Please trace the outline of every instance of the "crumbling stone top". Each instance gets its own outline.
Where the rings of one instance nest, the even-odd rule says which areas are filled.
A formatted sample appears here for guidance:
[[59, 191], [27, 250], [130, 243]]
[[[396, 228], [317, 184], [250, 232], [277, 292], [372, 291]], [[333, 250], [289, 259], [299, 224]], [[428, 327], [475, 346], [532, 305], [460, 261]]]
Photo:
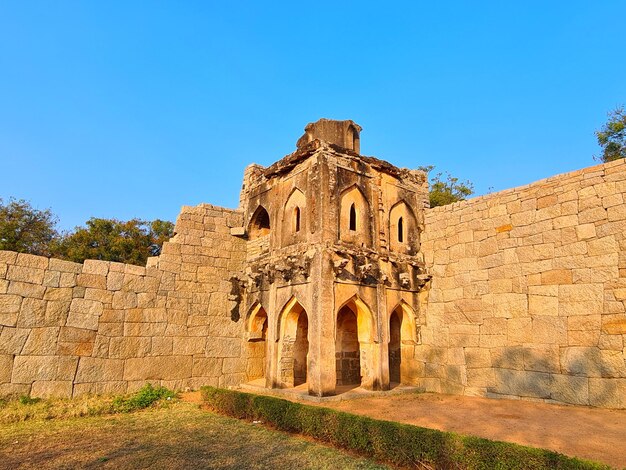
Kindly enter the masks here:
[[297, 142], [297, 148], [301, 149], [309, 143], [316, 139], [330, 143], [358, 153], [360, 152], [360, 133], [362, 129], [360, 126], [351, 120], [333, 120], [322, 118], [315, 122], [305, 125], [305, 133]]

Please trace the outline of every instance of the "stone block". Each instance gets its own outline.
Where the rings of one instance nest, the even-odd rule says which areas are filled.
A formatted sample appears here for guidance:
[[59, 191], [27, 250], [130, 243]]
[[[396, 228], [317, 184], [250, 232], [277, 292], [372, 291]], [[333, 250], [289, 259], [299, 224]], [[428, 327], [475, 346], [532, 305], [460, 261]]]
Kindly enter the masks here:
[[4, 354], [0, 354], [0, 383], [7, 383], [11, 382], [11, 378], [13, 365], [14, 357], [13, 355]]
[[97, 330], [99, 318], [103, 311], [103, 307], [102, 303], [96, 301], [78, 298], [72, 300], [70, 307], [70, 311], [67, 320], [67, 326], [84, 329]]
[[22, 350], [30, 332], [30, 329], [4, 327], [0, 335], [0, 354], [17, 355], [21, 354]]
[[33, 268], [38, 269], [47, 269], [49, 265], [49, 261], [47, 257], [40, 256], [24, 253], [18, 253], [15, 263], [18, 266]]
[[78, 275], [76, 281], [78, 286], [82, 287], [99, 289], [106, 290], [107, 285], [107, 281], [105, 276], [94, 274], [85, 274], [83, 273]]
[[156, 379], [157, 380], [173, 380], [190, 378], [192, 374], [192, 356], [153, 356], [142, 358], [131, 358], [126, 360], [124, 371], [124, 380], [133, 381]]
[[61, 326], [65, 324], [69, 312], [71, 301], [47, 301], [46, 304], [46, 308], [44, 316], [46, 325], [51, 326]]
[[609, 378], [626, 377], [626, 367], [624, 360], [623, 353], [619, 351], [605, 350], [601, 350], [596, 347], [568, 347], [561, 350], [561, 363], [563, 371], [570, 375], [592, 377], [604, 377]]
[[589, 379], [585, 377], [578, 377], [558, 374], [552, 375], [551, 398], [554, 400], [565, 403], [579, 405], [589, 405]]
[[48, 398], [72, 398], [73, 386], [72, 381], [36, 381], [33, 382], [30, 394], [31, 397]]
[[22, 355], [39, 356], [51, 356], [56, 354], [57, 350], [57, 345], [60, 327], [48, 327], [46, 328], [35, 328], [31, 329], [30, 333], [21, 353]]
[[523, 348], [524, 370], [540, 372], [558, 373], [561, 371], [560, 362], [560, 354], [558, 346], [534, 346]]
[[173, 351], [175, 354], [186, 355], [203, 354], [205, 350], [207, 341], [207, 337], [173, 337]]
[[160, 356], [165, 355], [173, 355], [173, 337], [153, 337], [151, 340], [151, 344], [150, 355]]
[[466, 365], [468, 368], [487, 368], [491, 367], [491, 355], [489, 350], [481, 348], [475, 347], [471, 347], [465, 348], [465, 357]]
[[7, 290], [7, 294], [12, 294], [19, 295], [23, 297], [30, 298], [42, 299], [47, 287], [40, 285], [17, 281], [11, 281]]
[[467, 368], [467, 386], [472, 387], [493, 387], [496, 385], [495, 374], [494, 369], [490, 368]]
[[14, 361], [12, 377], [12, 383], [20, 383], [29, 384], [35, 381], [58, 381], [73, 380], [75, 375], [78, 360], [73, 358], [54, 356], [16, 356]]
[[241, 358], [223, 358], [223, 365], [222, 370], [224, 374], [230, 374], [245, 373], [246, 367], [246, 360]]
[[123, 379], [124, 373], [124, 361], [117, 359], [111, 359], [87, 357], [81, 357], [78, 366], [75, 383], [119, 381]]
[[550, 398], [550, 392], [552, 384], [552, 375], [546, 373], [526, 371], [522, 371], [494, 368], [495, 380], [495, 386], [487, 388], [489, 392], [493, 393], [526, 397], [545, 398]]
[[22, 301], [22, 297], [18, 295], [0, 295], [0, 325], [6, 326], [15, 327], [17, 323], [18, 313], [19, 313]]
[[241, 340], [236, 338], [222, 338], [216, 337], [214, 338], [207, 338], [206, 349], [205, 353], [207, 357], [241, 357]]
[[547, 271], [541, 273], [541, 284], [544, 285], [572, 284], [572, 271], [569, 269], [555, 269]]
[[167, 323], [150, 323], [146, 322], [136, 323], [124, 322], [124, 336], [145, 336], [149, 337], [158, 336], [162, 336], [166, 333]]
[[91, 260], [89, 259], [84, 261], [82, 271], [83, 274], [91, 274], [103, 276], [107, 276], [109, 270], [110, 262], [106, 261], [96, 260]]
[[113, 309], [122, 309], [137, 308], [137, 294], [133, 292], [128, 292], [116, 291], [113, 296], [112, 303]]
[[72, 273], [63, 273], [63, 271], [60, 275], [59, 283], [59, 287], [68, 287], [72, 288], [76, 286], [76, 281], [77, 275]]
[[109, 352], [111, 358], [131, 358], [144, 357], [148, 355], [151, 349], [151, 338], [147, 337], [114, 337], [110, 339]]
[[519, 318], [512, 318], [507, 320], [506, 325], [506, 330], [509, 343], [512, 345], [523, 343], [528, 343], [534, 341], [532, 330], [532, 319], [529, 317], [521, 317]]
[[30, 327], [45, 326], [46, 322], [45, 320], [46, 302], [39, 299], [25, 298], [22, 302], [18, 319], [17, 325], [21, 327]]
[[620, 378], [589, 378], [589, 404], [593, 406], [611, 408], [626, 408], [626, 379]]
[[63, 273], [72, 273], [77, 274], [81, 272], [83, 265], [78, 263], [52, 258], [50, 258], [49, 263], [48, 269], [51, 270], [59, 271]]
[[8, 270], [6, 275], [6, 279], [12, 281], [17, 281], [35, 284], [42, 284], [43, 282], [45, 271], [42, 269], [32, 268], [23, 266], [13, 265], [8, 267]]
[[17, 257], [17, 253], [12, 251], [0, 250], [0, 262], [8, 264], [15, 264]]
[[96, 382], [78, 383], [74, 384], [73, 395], [75, 397], [88, 394], [97, 395], [119, 395], [127, 393], [127, 381], [110, 381], [108, 382]]
[[42, 284], [47, 287], [59, 287], [60, 283], [61, 273], [57, 271], [52, 271], [46, 270], [44, 276], [43, 282]]

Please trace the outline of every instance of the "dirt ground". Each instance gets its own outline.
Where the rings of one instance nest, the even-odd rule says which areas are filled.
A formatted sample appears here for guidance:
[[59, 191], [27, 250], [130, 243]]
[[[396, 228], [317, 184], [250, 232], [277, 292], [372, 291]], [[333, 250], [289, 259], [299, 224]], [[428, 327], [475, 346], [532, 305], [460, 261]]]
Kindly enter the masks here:
[[618, 468], [626, 468], [626, 410], [610, 410], [577, 406], [567, 406], [516, 400], [494, 399], [424, 393], [407, 393], [382, 397], [378, 396], [366, 397], [349, 400], [324, 402], [319, 405], [351, 413], [369, 416], [373, 418], [402, 422], [420, 426], [548, 449], [569, 455], [605, 463]]

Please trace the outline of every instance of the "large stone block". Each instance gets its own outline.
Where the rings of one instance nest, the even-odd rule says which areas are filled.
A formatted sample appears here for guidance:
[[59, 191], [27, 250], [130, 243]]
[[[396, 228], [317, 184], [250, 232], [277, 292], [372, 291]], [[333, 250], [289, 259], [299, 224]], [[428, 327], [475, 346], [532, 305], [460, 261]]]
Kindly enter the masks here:
[[153, 356], [142, 358], [130, 358], [125, 361], [124, 376], [124, 380], [133, 381], [148, 380], [152, 379], [161, 380], [173, 380], [190, 378], [192, 375], [192, 356]]
[[240, 357], [241, 353], [241, 340], [236, 338], [222, 338], [217, 337], [213, 338], [208, 338], [206, 345], [206, 357]]
[[12, 370], [13, 366], [14, 356], [6, 354], [0, 354], [0, 383], [7, 383], [11, 381]]
[[551, 374], [527, 371], [521, 371], [505, 369], [494, 369], [496, 385], [488, 388], [488, 392], [516, 396], [542, 398], [550, 398], [551, 394], [552, 378]]
[[110, 356], [114, 358], [131, 358], [144, 357], [148, 355], [151, 349], [151, 338], [147, 337], [115, 337], [110, 339], [109, 352]]
[[6, 275], [6, 279], [12, 281], [17, 281], [30, 283], [37, 284], [42, 284], [44, 277], [44, 270], [40, 269], [22, 266], [13, 265], [8, 267], [8, 270]]
[[34, 268], [39, 269], [44, 269], [48, 268], [49, 262], [48, 258], [41, 256], [34, 255], [25, 253], [19, 253], [16, 259], [15, 264], [19, 266]]
[[33, 382], [30, 394], [32, 397], [49, 398], [68, 398], [72, 397], [73, 387], [72, 381], [37, 381]]
[[12, 377], [12, 382], [28, 384], [37, 381], [59, 381], [73, 380], [75, 375], [78, 359], [74, 358], [54, 356], [15, 356]]
[[74, 384], [73, 395], [75, 397], [88, 394], [97, 395], [119, 395], [127, 393], [127, 381], [108, 381], [106, 382], [96, 382], [78, 383]]
[[43, 328], [33, 328], [30, 333], [22, 351], [21, 355], [40, 356], [51, 356], [57, 353], [57, 345], [60, 327], [45, 327]]
[[38, 299], [27, 298], [23, 300], [20, 309], [17, 325], [21, 327], [30, 327], [45, 326], [46, 324], [45, 314], [46, 308], [46, 302], [42, 300]]
[[612, 408], [626, 408], [626, 379], [622, 378], [589, 378], [589, 405], [594, 406]]
[[31, 329], [29, 329], [4, 327], [0, 335], [0, 354], [19, 355], [23, 349]]
[[6, 326], [15, 327], [17, 323], [18, 313], [20, 309], [22, 301], [22, 297], [18, 295], [0, 295], [0, 325]]
[[589, 379], [585, 377], [579, 377], [557, 374], [553, 376], [551, 392], [551, 398], [557, 401], [570, 404], [583, 405], [589, 405]]
[[67, 326], [84, 329], [97, 330], [99, 318], [103, 311], [103, 303], [91, 300], [79, 298], [76, 298], [71, 301], [70, 310], [67, 320]]
[[193, 368], [192, 373], [194, 377], [219, 377], [222, 373], [223, 358], [211, 358], [193, 357]]
[[96, 382], [100, 382], [119, 381], [123, 379], [125, 366], [124, 361], [119, 359], [111, 359], [87, 357], [81, 357], [78, 365], [75, 383]]
[[561, 350], [561, 362], [563, 371], [570, 375], [593, 377], [604, 377], [609, 378], [626, 377], [626, 368], [623, 353], [619, 351], [605, 350], [601, 350], [596, 347], [568, 347]]

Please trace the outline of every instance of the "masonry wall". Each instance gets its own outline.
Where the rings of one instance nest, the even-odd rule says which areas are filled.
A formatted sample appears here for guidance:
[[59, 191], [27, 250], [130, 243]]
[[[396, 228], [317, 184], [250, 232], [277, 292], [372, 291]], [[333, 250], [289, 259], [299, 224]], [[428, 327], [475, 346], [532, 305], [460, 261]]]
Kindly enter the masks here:
[[245, 360], [242, 356], [242, 321], [238, 317], [235, 303], [229, 300], [231, 272], [242, 270], [245, 254], [244, 241], [230, 235], [230, 228], [242, 226], [242, 215], [238, 212], [203, 204], [196, 207], [183, 207], [176, 224], [176, 235], [164, 245], [160, 257], [150, 259], [147, 267], [91, 260], [81, 264], [0, 250], [0, 394], [30, 394], [34, 396], [74, 396], [85, 393], [123, 393], [140, 387], [147, 382], [158, 383], [177, 389], [208, 384], [226, 386], [244, 382]]
[[470, 395], [500, 396], [619, 408], [626, 408], [626, 309], [626, 160], [619, 161], [557, 176], [525, 186], [426, 211], [422, 248], [432, 279], [429, 292], [424, 298], [426, 317], [422, 332], [423, 346], [418, 347], [416, 357], [421, 363], [422, 384], [429, 390]]

